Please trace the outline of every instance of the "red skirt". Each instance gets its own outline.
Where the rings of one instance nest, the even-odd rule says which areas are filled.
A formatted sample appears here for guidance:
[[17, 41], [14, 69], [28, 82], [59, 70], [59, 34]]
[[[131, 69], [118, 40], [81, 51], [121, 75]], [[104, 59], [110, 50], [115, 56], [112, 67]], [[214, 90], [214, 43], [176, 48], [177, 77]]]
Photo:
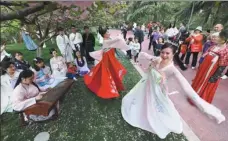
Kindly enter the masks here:
[[91, 69], [90, 73], [86, 74], [84, 77], [84, 81], [88, 88], [98, 96], [102, 98], [107, 99], [112, 98], [119, 97], [119, 93], [118, 91], [124, 90], [124, 87], [122, 81], [124, 76], [127, 72], [126, 70], [120, 62], [116, 59], [115, 54], [115, 49], [110, 49], [110, 50], [103, 54], [103, 58], [102, 59], [95, 67]]
[[208, 54], [205, 58], [203, 62], [200, 66], [194, 79], [192, 85], [193, 89], [197, 92], [200, 97], [209, 103], [211, 103], [215, 94], [217, 88], [220, 81], [220, 79], [219, 79], [214, 83], [210, 83], [209, 80], [210, 78], [215, 72], [218, 68], [218, 60], [212, 67], [212, 59], [214, 59], [214, 56]]

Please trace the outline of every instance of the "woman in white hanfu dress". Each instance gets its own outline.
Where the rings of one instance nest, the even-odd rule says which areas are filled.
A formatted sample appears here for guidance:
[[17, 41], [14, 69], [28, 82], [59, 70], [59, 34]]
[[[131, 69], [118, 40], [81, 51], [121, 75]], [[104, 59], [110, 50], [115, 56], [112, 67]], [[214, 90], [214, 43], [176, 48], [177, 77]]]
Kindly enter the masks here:
[[19, 76], [20, 72], [21, 71], [17, 71], [15, 67], [13, 62], [7, 61], [3, 61], [5, 62], [1, 62], [2, 75], [1, 76], [1, 114], [5, 113], [6, 112], [13, 112], [12, 104], [11, 99], [13, 92], [14, 87]]
[[57, 45], [62, 55], [66, 62], [72, 62], [74, 61], [73, 57], [72, 53], [73, 55], [73, 50], [69, 40], [67, 36], [64, 33], [63, 28], [59, 28], [58, 31], [59, 31], [59, 35], [56, 38]]
[[181, 118], [174, 106], [174, 105], [167, 95], [173, 94], [168, 92], [166, 86], [170, 84], [169, 80], [173, 78], [175, 79], [175, 83], [177, 82], [182, 91], [179, 91], [179, 93], [184, 94], [193, 101], [198, 108], [204, 113], [210, 117], [216, 119], [218, 124], [226, 120], [224, 116], [219, 109], [200, 98], [197, 93], [193, 90], [191, 86], [181, 73], [177, 69], [172, 62], [173, 56], [176, 51], [176, 47], [169, 43], [165, 43], [162, 47], [161, 53], [160, 57], [154, 57], [142, 51], [139, 55], [139, 62], [140, 66], [144, 69], [145, 73], [143, 77], [129, 93], [123, 98], [121, 110], [123, 118], [131, 125], [145, 130], [156, 134], [162, 139], [166, 137], [171, 131], [178, 134], [182, 133], [183, 130]]
[[50, 53], [53, 57], [50, 60], [50, 64], [52, 71], [52, 76], [55, 77], [62, 78], [60, 77], [65, 78], [66, 76], [67, 70], [67, 66], [63, 57], [62, 56], [58, 56], [57, 53], [57, 52], [53, 47], [51, 50], [50, 48]]

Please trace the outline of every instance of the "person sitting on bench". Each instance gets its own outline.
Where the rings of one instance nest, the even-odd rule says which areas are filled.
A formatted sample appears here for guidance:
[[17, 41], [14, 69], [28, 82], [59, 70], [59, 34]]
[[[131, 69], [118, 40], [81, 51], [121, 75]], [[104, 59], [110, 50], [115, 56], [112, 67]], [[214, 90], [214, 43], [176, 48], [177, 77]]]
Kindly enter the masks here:
[[[12, 98], [13, 108], [14, 110], [19, 112], [23, 111], [27, 108], [35, 104], [40, 100], [41, 100], [47, 89], [46, 90], [44, 89], [39, 88], [38, 85], [33, 82], [34, 78], [34, 72], [30, 70], [25, 70], [21, 72], [17, 81], [15, 85], [15, 88], [13, 92]], [[48, 116], [36, 115], [30, 115], [28, 116], [24, 114], [25, 120], [26, 122], [29, 118], [30, 119], [34, 121], [42, 121], [47, 120], [53, 117], [57, 111], [53, 108], [49, 113], [49, 115]]]

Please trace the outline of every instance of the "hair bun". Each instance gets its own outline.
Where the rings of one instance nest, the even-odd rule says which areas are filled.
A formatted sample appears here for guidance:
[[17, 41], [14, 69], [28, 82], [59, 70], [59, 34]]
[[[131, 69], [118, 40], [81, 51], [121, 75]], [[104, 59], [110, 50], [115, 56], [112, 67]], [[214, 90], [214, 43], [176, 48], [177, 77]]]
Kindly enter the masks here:
[[107, 28], [101, 27], [100, 27], [98, 31], [101, 36], [104, 37], [104, 35], [107, 31]]

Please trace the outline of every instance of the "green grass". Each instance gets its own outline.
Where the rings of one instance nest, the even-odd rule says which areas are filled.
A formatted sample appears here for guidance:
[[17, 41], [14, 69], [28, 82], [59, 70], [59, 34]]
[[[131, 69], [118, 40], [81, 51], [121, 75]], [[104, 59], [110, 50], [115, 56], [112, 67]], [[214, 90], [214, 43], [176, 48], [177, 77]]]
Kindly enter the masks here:
[[[1, 141], [33, 141], [34, 137], [40, 132], [46, 131], [50, 133], [50, 141], [162, 141], [162, 140], [155, 135], [149, 132], [131, 126], [123, 120], [120, 109], [123, 96], [127, 94], [141, 78], [139, 74], [128, 60], [124, 58], [120, 58], [121, 61], [128, 71], [128, 72], [124, 79], [124, 83], [126, 90], [120, 93], [121, 97], [117, 99], [113, 100], [106, 100], [98, 98], [96, 95], [89, 91], [85, 85], [84, 86], [83, 78], [79, 78], [78, 82], [75, 82], [72, 88], [69, 93], [65, 96], [64, 100], [60, 104], [60, 114], [57, 120], [44, 123], [33, 123], [25, 127], [20, 127], [19, 119], [19, 115], [12, 113], [6, 113], [1, 116]], [[27, 51], [22, 43], [17, 45], [9, 45], [7, 51], [12, 52], [16, 50], [23, 51], [25, 59], [31, 61], [35, 56], [35, 52]], [[170, 134], [164, 141], [187, 141], [183, 135]], [[48, 53], [48, 47], [55, 47], [52, 45], [47, 43], [47, 47], [44, 51], [44, 58], [46, 61], [51, 57]]]

